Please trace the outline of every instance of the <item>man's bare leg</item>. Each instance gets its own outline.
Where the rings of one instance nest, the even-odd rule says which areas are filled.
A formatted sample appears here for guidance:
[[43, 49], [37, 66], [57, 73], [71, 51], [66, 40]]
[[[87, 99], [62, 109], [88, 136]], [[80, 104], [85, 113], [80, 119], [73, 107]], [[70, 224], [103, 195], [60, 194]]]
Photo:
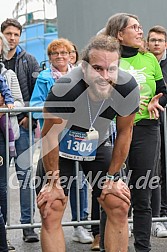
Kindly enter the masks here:
[[105, 229], [105, 235], [104, 239], [105, 249], [106, 252], [127, 252], [128, 248], [128, 212], [129, 206], [123, 201], [117, 197], [113, 195], [109, 194], [109, 196], [108, 194], [103, 202], [99, 201], [105, 211], [107, 215], [107, 219]]
[[[45, 252], [65, 252], [65, 244], [64, 235], [61, 223], [65, 208], [66, 204], [64, 205], [63, 205], [61, 200], [56, 200], [52, 205], [49, 213], [46, 218], [42, 218], [41, 238], [42, 251]], [[42, 206], [41, 208], [41, 218], [42, 216]]]

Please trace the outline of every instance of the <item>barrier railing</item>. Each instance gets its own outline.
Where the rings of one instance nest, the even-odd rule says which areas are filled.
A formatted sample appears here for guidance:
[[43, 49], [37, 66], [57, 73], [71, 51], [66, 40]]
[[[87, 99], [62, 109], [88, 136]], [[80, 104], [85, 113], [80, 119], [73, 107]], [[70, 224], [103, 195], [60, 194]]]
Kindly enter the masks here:
[[[29, 154], [30, 164], [30, 171], [31, 181], [33, 181], [32, 177], [33, 175], [33, 156], [32, 139], [32, 135], [33, 133], [31, 129], [32, 129], [32, 112], [42, 112], [42, 108], [40, 107], [23, 107], [21, 108], [16, 108], [12, 109], [4, 108], [0, 108], [0, 113], [5, 113], [6, 115], [6, 161], [7, 177], [7, 181], [9, 181], [9, 168], [10, 164], [9, 151], [9, 134], [8, 129], [7, 131], [9, 125], [8, 123], [9, 113], [12, 112], [18, 113], [23, 112], [25, 112], [29, 114], [29, 140], [30, 150]], [[8, 184], [7, 189], [7, 218], [6, 229], [22, 229], [26, 227], [30, 227], [39, 228], [41, 227], [41, 223], [37, 223], [34, 221], [33, 210], [33, 184], [30, 188], [31, 216], [31, 223], [27, 224], [11, 224], [10, 217], [10, 189]], [[65, 226], [91, 225], [96, 225], [100, 223], [100, 221], [99, 220], [95, 220], [81, 221], [80, 218], [80, 206], [79, 181], [80, 180], [76, 179], [76, 183], [77, 211], [77, 221], [62, 222], [62, 225]], [[164, 130], [165, 140], [166, 168], [166, 172], [167, 170], [167, 140], [166, 142], [167, 135], [166, 131], [167, 125], [166, 110], [165, 108], [164, 117]], [[162, 222], [167, 221], [167, 217], [159, 217], [155, 218], [151, 218], [153, 222]], [[76, 160], [76, 178], [78, 178], [79, 174], [79, 164]], [[128, 219], [129, 223], [133, 223], [133, 219]], [[35, 143], [34, 147], [40, 143]], [[166, 173], [166, 182], [167, 180], [167, 171]]]

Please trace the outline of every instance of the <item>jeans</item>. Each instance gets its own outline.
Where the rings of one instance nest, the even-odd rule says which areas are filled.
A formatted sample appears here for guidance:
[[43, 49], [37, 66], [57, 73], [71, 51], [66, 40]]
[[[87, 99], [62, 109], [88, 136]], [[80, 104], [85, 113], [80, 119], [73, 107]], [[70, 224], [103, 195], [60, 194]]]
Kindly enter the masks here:
[[[85, 180], [84, 175], [82, 171], [80, 171], [79, 174], [79, 180], [80, 204], [80, 220], [84, 220], [87, 219], [88, 215], [88, 182]], [[70, 202], [72, 217], [72, 221], [76, 221], [77, 219], [77, 205], [76, 188], [76, 180], [73, 180], [73, 181], [70, 188]]]
[[[16, 169], [17, 177], [19, 181], [20, 191], [20, 200], [21, 214], [21, 218], [20, 220], [22, 224], [31, 223], [31, 219], [30, 198], [30, 168], [29, 147], [29, 131], [21, 126], [20, 127], [20, 135], [19, 139], [15, 141], [16, 152], [17, 156], [15, 159], [15, 165]], [[1, 165], [0, 180], [0, 203], [4, 220], [6, 224], [7, 204], [7, 197], [6, 190], [7, 186], [6, 175], [6, 142], [1, 131], [0, 132], [0, 155], [3, 156], [3, 160], [4, 162], [2, 167]], [[35, 200], [34, 189], [33, 192], [33, 211], [35, 211]], [[34, 142], [34, 133], [32, 138], [32, 145]], [[13, 184], [9, 185], [11, 187], [12, 185]], [[12, 184], [12, 179], [11, 182]]]
[[[160, 131], [158, 125], [145, 125], [141, 126], [134, 126], [132, 140], [131, 144], [128, 158], [127, 162], [129, 170], [128, 177], [130, 180], [129, 186], [131, 189], [131, 197], [133, 212], [133, 222], [134, 242], [135, 252], [149, 252], [151, 249], [150, 239], [152, 219], [151, 199], [153, 186], [154, 186], [153, 179], [152, 179], [155, 175], [155, 171], [157, 167], [157, 162], [159, 161], [160, 149]], [[101, 221], [100, 226], [101, 236], [104, 236], [106, 214], [103, 212], [101, 216]], [[101, 251], [105, 251], [104, 248], [103, 237], [101, 243]]]
[[3, 252], [7, 252], [8, 250], [6, 238], [6, 234], [5, 225], [2, 213], [1, 212], [1, 206], [0, 209], [0, 251]]
[[[17, 157], [15, 160], [15, 164], [17, 176], [20, 186], [20, 200], [21, 214], [21, 218], [20, 220], [22, 224], [31, 223], [31, 216], [30, 199], [31, 201], [30, 194], [31, 189], [30, 181], [31, 177], [30, 170], [30, 165], [32, 165], [32, 160], [30, 160], [29, 141], [29, 130], [24, 128], [20, 125], [20, 135], [19, 139], [15, 142]], [[33, 214], [35, 211], [35, 192], [33, 188]], [[34, 131], [32, 134], [32, 146], [34, 143]], [[22, 154], [24, 156], [19, 156]]]

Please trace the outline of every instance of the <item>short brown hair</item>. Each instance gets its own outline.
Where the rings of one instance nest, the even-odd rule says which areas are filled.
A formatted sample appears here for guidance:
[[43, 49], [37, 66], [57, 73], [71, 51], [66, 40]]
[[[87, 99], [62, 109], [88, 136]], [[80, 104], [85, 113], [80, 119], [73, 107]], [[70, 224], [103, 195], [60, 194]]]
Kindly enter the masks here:
[[150, 33], [154, 32], [159, 34], [163, 34], [165, 38], [165, 41], [167, 41], [167, 31], [163, 26], [157, 25], [155, 26], [154, 26], [149, 30], [147, 38], [147, 41], [149, 41]]
[[19, 29], [20, 31], [20, 36], [22, 32], [22, 26], [16, 19], [8, 18], [3, 22], [2, 21], [1, 28], [1, 32], [3, 33], [5, 29], [9, 26], [13, 26]]
[[92, 49], [103, 50], [113, 52], [117, 52], [120, 58], [120, 45], [118, 41], [118, 40], [113, 37], [104, 35], [102, 34], [100, 34], [92, 38], [88, 44], [82, 52], [81, 57], [82, 60], [88, 62], [89, 64], [89, 53]]
[[61, 39], [56, 39], [51, 42], [48, 46], [47, 51], [48, 56], [59, 47], [63, 47], [62, 46], [66, 48], [66, 50], [70, 53], [72, 49], [72, 42], [67, 39], [63, 38], [59, 38]]

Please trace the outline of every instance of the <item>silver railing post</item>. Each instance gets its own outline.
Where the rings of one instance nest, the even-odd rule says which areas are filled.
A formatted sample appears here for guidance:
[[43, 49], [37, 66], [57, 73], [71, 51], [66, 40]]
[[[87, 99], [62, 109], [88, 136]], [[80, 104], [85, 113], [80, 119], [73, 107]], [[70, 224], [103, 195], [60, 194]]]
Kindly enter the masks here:
[[167, 194], [167, 114], [166, 116], [167, 111], [166, 106], [163, 115], [164, 113], [164, 136], [165, 150], [165, 162], [166, 176], [166, 196]]
[[80, 222], [80, 216], [81, 218], [80, 213], [80, 191], [79, 186], [80, 188], [80, 183], [79, 168], [79, 162], [77, 161], [75, 161], [75, 167], [76, 181], [76, 195], [77, 209], [77, 221]]
[[8, 131], [9, 125], [9, 113], [6, 113], [5, 117], [6, 115], [6, 172], [7, 188], [7, 224], [9, 227], [10, 223], [10, 191], [9, 176], [10, 159], [9, 156], [9, 129]]

